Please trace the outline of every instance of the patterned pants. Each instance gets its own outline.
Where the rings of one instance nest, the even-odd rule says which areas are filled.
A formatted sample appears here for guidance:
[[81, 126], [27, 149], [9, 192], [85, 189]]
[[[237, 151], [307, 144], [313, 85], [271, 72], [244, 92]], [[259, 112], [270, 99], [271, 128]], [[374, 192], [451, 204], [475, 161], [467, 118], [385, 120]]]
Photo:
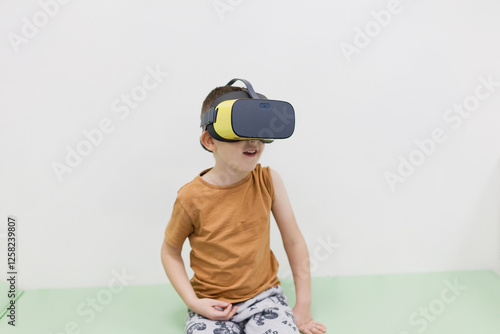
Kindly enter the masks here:
[[276, 286], [265, 291], [253, 298], [243, 302], [233, 304], [239, 307], [235, 315], [228, 321], [213, 321], [195, 313], [188, 309], [188, 314], [186, 317], [186, 322], [185, 333], [190, 334], [196, 333], [215, 334], [283, 334], [300, 333], [295, 323], [291, 308], [288, 305], [287, 300], [283, 293], [281, 286]]

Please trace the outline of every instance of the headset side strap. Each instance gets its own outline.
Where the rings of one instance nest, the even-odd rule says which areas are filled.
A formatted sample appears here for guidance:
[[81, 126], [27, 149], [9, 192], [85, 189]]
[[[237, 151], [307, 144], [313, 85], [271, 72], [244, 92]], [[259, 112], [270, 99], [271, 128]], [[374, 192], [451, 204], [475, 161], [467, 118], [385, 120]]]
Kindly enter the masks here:
[[201, 117], [201, 121], [200, 126], [202, 126], [202, 127], [215, 122], [216, 120], [217, 114], [217, 110], [214, 108], [210, 108], [208, 112], [204, 113]]

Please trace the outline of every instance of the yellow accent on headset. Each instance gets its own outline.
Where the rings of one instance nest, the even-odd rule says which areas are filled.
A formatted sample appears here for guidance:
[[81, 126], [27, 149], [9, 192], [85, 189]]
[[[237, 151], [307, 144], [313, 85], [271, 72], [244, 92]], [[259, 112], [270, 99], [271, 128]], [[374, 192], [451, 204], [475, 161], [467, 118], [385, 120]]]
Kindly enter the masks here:
[[218, 105], [216, 108], [217, 110], [217, 118], [213, 125], [214, 129], [217, 133], [219, 135], [224, 138], [234, 140], [243, 139], [235, 134], [232, 128], [232, 119], [231, 121], [232, 107], [237, 99], [232, 100], [227, 100], [220, 103]]

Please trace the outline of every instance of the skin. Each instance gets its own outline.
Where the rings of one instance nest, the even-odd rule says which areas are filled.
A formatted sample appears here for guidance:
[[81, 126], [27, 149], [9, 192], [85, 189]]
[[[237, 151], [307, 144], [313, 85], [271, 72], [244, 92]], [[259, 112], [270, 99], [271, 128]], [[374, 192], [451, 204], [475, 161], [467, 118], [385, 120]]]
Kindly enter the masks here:
[[[302, 234], [297, 224], [285, 186], [279, 174], [271, 168], [271, 173], [275, 194], [275, 198], [271, 210], [280, 231], [287, 256], [292, 270], [296, 295], [296, 303], [292, 310], [298, 327], [303, 334], [319, 334], [326, 333], [326, 326], [313, 320], [311, 313], [311, 281], [309, 265], [309, 256], [306, 244]], [[212, 184], [224, 186], [235, 183], [243, 179], [255, 168], [264, 149], [264, 143], [254, 140], [231, 142], [223, 142], [215, 140], [205, 131], [201, 136], [201, 142], [208, 150], [212, 151], [215, 159], [215, 166], [201, 178]], [[188, 278], [181, 255], [182, 247], [176, 248], [171, 246], [164, 240], [161, 251], [161, 259], [166, 273], [173, 286], [183, 301], [191, 310], [212, 320], [221, 321], [226, 321], [233, 317], [237, 310], [237, 306], [218, 300], [197, 297]], [[249, 150], [256, 150], [255, 156], [250, 157], [242, 153]]]

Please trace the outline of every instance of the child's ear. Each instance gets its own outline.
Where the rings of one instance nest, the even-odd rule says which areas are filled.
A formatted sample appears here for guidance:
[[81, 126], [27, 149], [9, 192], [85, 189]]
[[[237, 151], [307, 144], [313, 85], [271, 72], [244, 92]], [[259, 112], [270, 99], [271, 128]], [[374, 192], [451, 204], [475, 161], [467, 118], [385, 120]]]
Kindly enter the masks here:
[[214, 141], [213, 139], [208, 132], [209, 131], [205, 131], [201, 134], [200, 138], [200, 142], [203, 147], [207, 150], [211, 152], [213, 152], [215, 147]]

